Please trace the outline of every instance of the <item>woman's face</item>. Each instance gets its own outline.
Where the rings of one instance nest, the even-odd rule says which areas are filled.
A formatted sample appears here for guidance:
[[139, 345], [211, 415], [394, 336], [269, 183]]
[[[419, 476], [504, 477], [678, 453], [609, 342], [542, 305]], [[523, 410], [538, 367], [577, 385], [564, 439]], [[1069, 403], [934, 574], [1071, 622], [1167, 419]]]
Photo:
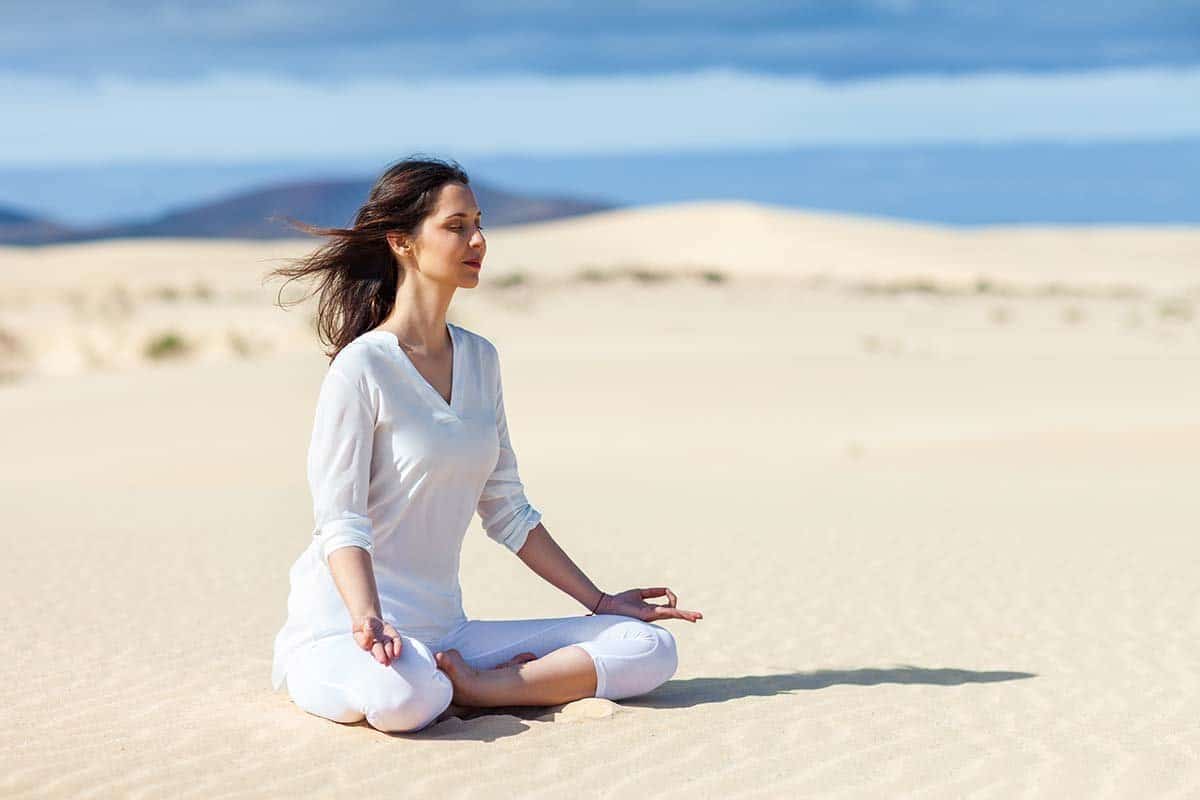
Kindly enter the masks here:
[[449, 183], [440, 188], [433, 211], [421, 222], [412, 245], [411, 254], [420, 272], [431, 280], [460, 287], [473, 287], [478, 284], [480, 271], [486, 251], [486, 243], [482, 231], [480, 211], [471, 187], [458, 183]]

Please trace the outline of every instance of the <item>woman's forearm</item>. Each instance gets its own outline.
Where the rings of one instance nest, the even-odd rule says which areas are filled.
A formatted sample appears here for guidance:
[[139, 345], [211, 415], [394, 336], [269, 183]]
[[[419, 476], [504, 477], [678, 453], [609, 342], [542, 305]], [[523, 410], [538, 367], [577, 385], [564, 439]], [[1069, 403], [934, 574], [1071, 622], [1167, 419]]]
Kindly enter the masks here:
[[353, 546], [344, 546], [332, 551], [328, 555], [328, 562], [331, 575], [352, 619], [368, 615], [380, 617], [381, 612], [371, 555], [361, 547]]
[[590, 610], [595, 606], [602, 593], [595, 585], [555, 542], [545, 527], [540, 523], [531, 530], [524, 544], [516, 554], [534, 572], [553, 585], [575, 599]]

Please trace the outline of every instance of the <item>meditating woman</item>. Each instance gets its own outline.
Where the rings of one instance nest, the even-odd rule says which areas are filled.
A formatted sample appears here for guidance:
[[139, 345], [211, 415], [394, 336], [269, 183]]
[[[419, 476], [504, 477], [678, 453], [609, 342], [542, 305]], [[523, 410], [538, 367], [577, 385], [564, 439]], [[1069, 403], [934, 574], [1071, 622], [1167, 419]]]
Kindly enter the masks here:
[[[271, 274], [319, 281], [318, 330], [332, 346], [331, 362], [320, 387], [306, 465], [315, 519], [312, 541], [291, 567], [287, 619], [275, 638], [272, 683], [305, 711], [345, 724], [365, 720], [383, 732], [417, 732], [456, 706], [552, 705], [592, 696], [617, 700], [649, 692], [673, 676], [677, 666], [676, 641], [657, 621], [702, 619], [700, 612], [678, 609], [675, 594], [665, 587], [636, 588], [610, 595], [598, 589], [554, 541], [525, 494], [507, 427], [497, 349], [487, 338], [445, 320], [456, 289], [477, 287], [486, 251], [479, 207], [462, 167], [439, 159], [407, 159], [390, 166], [378, 179], [350, 228], [300, 228], [330, 238], [321, 249]], [[590, 614], [557, 618], [490, 620], [466, 618], [458, 574], [462, 541], [476, 511], [488, 536], [518, 556], [531, 570], [579, 602]], [[645, 600], [664, 596], [669, 600], [661, 606]]]

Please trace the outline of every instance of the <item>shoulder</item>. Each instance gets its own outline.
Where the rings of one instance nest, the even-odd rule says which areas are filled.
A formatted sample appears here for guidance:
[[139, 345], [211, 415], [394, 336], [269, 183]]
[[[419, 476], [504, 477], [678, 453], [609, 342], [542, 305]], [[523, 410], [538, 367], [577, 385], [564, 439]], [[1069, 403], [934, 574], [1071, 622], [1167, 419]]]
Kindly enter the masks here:
[[460, 334], [460, 341], [466, 341], [471, 348], [485, 361], [493, 364], [498, 362], [498, 351], [494, 344], [487, 338], [480, 334], [457, 325], [450, 323]]
[[395, 347], [394, 342], [390, 345], [385, 337], [392, 336], [385, 332], [371, 331], [361, 335], [348, 343], [338, 352], [329, 366], [327, 374], [334, 374], [368, 393], [371, 386], [378, 384], [381, 373], [389, 367], [394, 356], [389, 352], [389, 347]]

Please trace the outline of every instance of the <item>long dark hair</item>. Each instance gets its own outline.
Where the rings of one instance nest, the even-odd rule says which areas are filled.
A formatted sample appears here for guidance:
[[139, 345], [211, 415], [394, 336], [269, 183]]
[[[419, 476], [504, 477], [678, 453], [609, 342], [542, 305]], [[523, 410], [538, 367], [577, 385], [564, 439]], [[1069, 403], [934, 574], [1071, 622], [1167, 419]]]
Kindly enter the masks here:
[[287, 277], [279, 292], [297, 278], [315, 278], [316, 289], [289, 303], [276, 298], [282, 308], [300, 302], [319, 292], [316, 328], [321, 341], [333, 347], [326, 354], [331, 362], [346, 344], [380, 324], [392, 311], [398, 286], [403, 274], [386, 239], [387, 233], [402, 232], [411, 235], [432, 211], [440, 188], [453, 182], [469, 185], [468, 175], [457, 162], [434, 158], [410, 157], [389, 165], [373, 185], [364, 204], [358, 209], [351, 228], [321, 228], [285, 217], [292, 226], [309, 233], [331, 239], [314, 252], [270, 272], [265, 278]]

